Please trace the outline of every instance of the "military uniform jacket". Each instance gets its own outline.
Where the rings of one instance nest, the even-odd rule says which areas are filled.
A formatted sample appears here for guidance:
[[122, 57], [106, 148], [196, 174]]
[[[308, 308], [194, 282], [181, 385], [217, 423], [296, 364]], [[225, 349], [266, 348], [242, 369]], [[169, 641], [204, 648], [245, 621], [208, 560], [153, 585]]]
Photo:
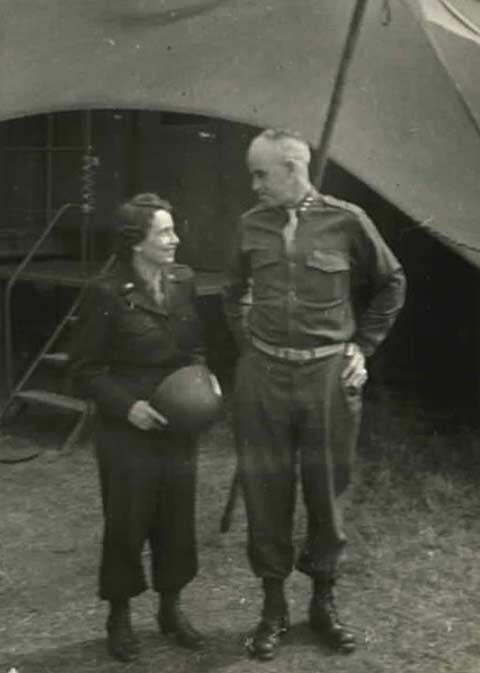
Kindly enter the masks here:
[[[251, 334], [265, 342], [283, 347], [310, 348], [355, 340], [368, 357], [387, 334], [404, 302], [405, 279], [401, 266], [371, 221], [359, 207], [313, 191], [297, 207], [298, 226], [296, 233], [294, 254], [287, 255], [282, 233], [288, 217], [284, 208], [259, 205], [243, 215], [231, 261], [225, 296], [227, 317], [239, 341], [246, 342]], [[249, 323], [241, 322], [246, 307]]]
[[92, 282], [88, 288], [81, 308], [78, 325], [73, 336], [70, 356], [72, 377], [83, 394], [94, 399], [101, 414], [118, 419], [126, 420], [130, 407], [139, 399], [148, 400], [159, 382], [174, 370], [186, 365], [205, 362], [200, 325], [195, 306], [194, 276], [190, 268], [182, 265], [171, 265], [164, 274], [163, 285], [164, 299], [159, 305], [150, 294], [141, 278], [131, 268], [123, 268], [119, 265], [111, 273]]

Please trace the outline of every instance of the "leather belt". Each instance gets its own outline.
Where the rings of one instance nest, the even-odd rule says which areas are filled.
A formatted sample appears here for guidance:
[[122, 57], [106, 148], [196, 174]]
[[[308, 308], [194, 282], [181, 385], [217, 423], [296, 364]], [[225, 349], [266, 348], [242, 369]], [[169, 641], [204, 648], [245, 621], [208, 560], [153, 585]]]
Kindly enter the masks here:
[[288, 347], [278, 347], [252, 336], [251, 341], [252, 345], [258, 350], [273, 357], [290, 361], [299, 362], [304, 362], [324, 358], [344, 351], [345, 347], [345, 343], [339, 343], [307, 349], [299, 349]]

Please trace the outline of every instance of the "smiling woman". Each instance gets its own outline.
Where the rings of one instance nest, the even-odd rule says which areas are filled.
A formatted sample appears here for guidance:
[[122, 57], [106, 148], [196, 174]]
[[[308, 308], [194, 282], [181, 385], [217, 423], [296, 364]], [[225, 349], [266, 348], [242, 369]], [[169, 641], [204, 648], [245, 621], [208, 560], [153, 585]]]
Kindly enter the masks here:
[[174, 224], [170, 213], [164, 210], [159, 210], [154, 213], [151, 223], [150, 229], [142, 244], [135, 246], [134, 251], [138, 260], [142, 260], [144, 264], [151, 264], [155, 266], [159, 266], [174, 262], [175, 251], [179, 241], [174, 229]]
[[173, 263], [176, 250], [179, 240], [176, 234], [172, 214], [172, 208], [169, 202], [160, 198], [155, 194], [146, 193], [138, 195], [121, 207], [119, 211], [123, 224], [117, 240], [117, 253], [123, 261], [130, 261], [134, 258], [134, 263], [157, 269], [164, 264]]
[[180, 591], [197, 575], [197, 557], [195, 534], [195, 500], [197, 449], [197, 431], [185, 424], [179, 427], [169, 423], [148, 401], [161, 382], [179, 369], [204, 363], [203, 345], [194, 300], [193, 274], [189, 267], [174, 263], [174, 254], [179, 240], [175, 232], [170, 203], [148, 192], [134, 197], [120, 208], [120, 224], [117, 230], [118, 265], [109, 274], [92, 283], [84, 303], [71, 350], [72, 373], [83, 393], [96, 401], [98, 419], [95, 440], [105, 519], [99, 590], [100, 597], [111, 604], [107, 622], [108, 646], [112, 656], [125, 662], [136, 658], [138, 646], [130, 621], [130, 599], [147, 589], [141, 557], [144, 544], [147, 540], [151, 549], [153, 589], [161, 595], [157, 619], [161, 633], [174, 635], [179, 645], [198, 650], [203, 644], [203, 638], [191, 625], [179, 606]]

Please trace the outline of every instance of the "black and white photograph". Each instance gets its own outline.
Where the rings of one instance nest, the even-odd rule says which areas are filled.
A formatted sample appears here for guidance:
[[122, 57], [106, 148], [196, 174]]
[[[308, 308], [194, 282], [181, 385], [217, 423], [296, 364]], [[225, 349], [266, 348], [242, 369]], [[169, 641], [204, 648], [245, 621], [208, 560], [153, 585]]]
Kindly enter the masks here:
[[0, 673], [480, 673], [480, 0], [0, 0]]

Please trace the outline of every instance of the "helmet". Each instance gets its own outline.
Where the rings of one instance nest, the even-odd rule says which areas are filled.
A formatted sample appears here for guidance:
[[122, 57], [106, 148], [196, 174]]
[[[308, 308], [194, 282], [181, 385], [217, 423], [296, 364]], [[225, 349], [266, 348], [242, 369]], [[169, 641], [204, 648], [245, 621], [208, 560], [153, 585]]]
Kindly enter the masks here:
[[205, 429], [217, 419], [222, 407], [222, 395], [214, 389], [208, 368], [202, 365], [193, 365], [180, 368], [165, 378], [155, 390], [150, 400], [150, 404], [167, 419], [172, 429], [192, 433], [197, 433]]

